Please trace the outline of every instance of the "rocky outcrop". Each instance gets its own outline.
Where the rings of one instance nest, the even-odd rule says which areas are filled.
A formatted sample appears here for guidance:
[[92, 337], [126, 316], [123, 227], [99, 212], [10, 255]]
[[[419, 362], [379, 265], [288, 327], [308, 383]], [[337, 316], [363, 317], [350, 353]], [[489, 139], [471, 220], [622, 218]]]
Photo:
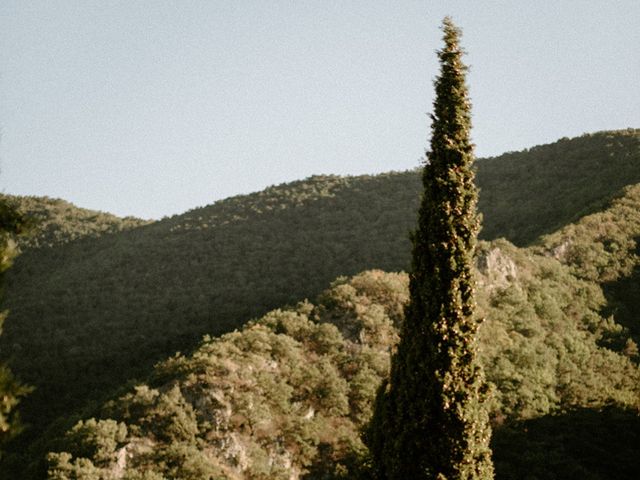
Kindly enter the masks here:
[[518, 278], [518, 270], [514, 261], [500, 248], [495, 247], [488, 250], [479, 252], [476, 261], [476, 265], [477, 269], [480, 274], [478, 281], [480, 285], [491, 290], [498, 287], [502, 288], [507, 286]]

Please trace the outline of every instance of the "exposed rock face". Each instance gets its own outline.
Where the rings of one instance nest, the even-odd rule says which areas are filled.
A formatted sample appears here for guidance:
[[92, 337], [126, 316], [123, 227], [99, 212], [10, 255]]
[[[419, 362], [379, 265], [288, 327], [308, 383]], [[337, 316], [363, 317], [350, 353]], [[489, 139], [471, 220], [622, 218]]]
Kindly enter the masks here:
[[113, 470], [113, 475], [115, 479], [121, 479], [124, 475], [127, 464], [127, 460], [129, 455], [128, 450], [128, 446], [126, 445], [116, 451], [116, 463]]
[[554, 258], [562, 262], [566, 259], [566, 256], [571, 245], [571, 242], [568, 240], [566, 240], [561, 243], [557, 245], [550, 251], [550, 255]]
[[481, 275], [478, 282], [483, 286], [489, 289], [493, 289], [499, 287], [506, 287], [516, 279], [518, 274], [516, 264], [504, 251], [496, 247], [485, 252], [481, 252], [478, 256], [476, 262], [477, 269]]

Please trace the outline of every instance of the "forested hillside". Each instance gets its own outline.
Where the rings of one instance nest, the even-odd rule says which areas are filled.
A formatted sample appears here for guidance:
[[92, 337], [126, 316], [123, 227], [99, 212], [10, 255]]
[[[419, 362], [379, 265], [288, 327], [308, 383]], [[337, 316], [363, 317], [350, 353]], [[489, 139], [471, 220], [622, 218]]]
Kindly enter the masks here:
[[[62, 203], [50, 211], [51, 200], [29, 199], [22, 208], [43, 218], [40, 240], [27, 242], [9, 277], [5, 307], [11, 310], [0, 344], [2, 359], [10, 359], [14, 372], [38, 389], [24, 402], [24, 417], [33, 425], [4, 463], [12, 468], [33, 458], [34, 452], [45, 452], [45, 443], [75, 422], [70, 413], [90, 410], [133, 377], [145, 378], [154, 363], [178, 351], [189, 352], [205, 334], [216, 335], [238, 328], [271, 309], [317, 296], [334, 278], [376, 268], [388, 271], [405, 270], [409, 257], [408, 231], [413, 227], [418, 200], [419, 182], [417, 171], [358, 177], [321, 176], [226, 200], [150, 224], [137, 220], [77, 214]], [[477, 162], [484, 239], [506, 238], [521, 246], [533, 243], [539, 237], [609, 206], [612, 199], [623, 195], [622, 187], [640, 182], [640, 130], [597, 133]], [[637, 336], [637, 307], [629, 307], [638, 276], [637, 262], [611, 277], [577, 276], [589, 286], [602, 284], [609, 303], [585, 303], [582, 308], [604, 315], [615, 314], [632, 334]], [[594, 319], [590, 339], [633, 358], [635, 344], [615, 321]], [[620, 229], [620, 242], [593, 237], [593, 228], [579, 230], [577, 245], [598, 241], [610, 257], [613, 250], [624, 256], [631, 251], [640, 232], [634, 225]], [[525, 405], [514, 406], [497, 394], [501, 413], [531, 409], [538, 415], [555, 410], [558, 400], [538, 384]], [[529, 308], [518, 289], [504, 290], [497, 311], [522, 310], [542, 315], [538, 310], [548, 308], [557, 317], [562, 308], [551, 303]], [[549, 252], [558, 251], [558, 258], [568, 264], [561, 271], [579, 271], [580, 248], [569, 257], [561, 256], [566, 241], [549, 240], [536, 251], [542, 266]], [[543, 321], [540, 326], [519, 335], [543, 338], [549, 322]], [[619, 384], [613, 399], [628, 405], [628, 391]], [[627, 190], [625, 201], [638, 211], [637, 191]], [[584, 320], [567, 305], [563, 314], [579, 323]], [[579, 374], [589, 367], [587, 359], [570, 371]], [[550, 275], [544, 267], [530, 267], [538, 276]], [[548, 371], [532, 384], [549, 382]], [[618, 224], [617, 213], [607, 213], [612, 224]], [[585, 351], [579, 336], [574, 349]], [[605, 370], [613, 369], [602, 359]]]
[[108, 213], [80, 208], [64, 200], [45, 197], [23, 196], [0, 194], [0, 199], [14, 206], [29, 217], [30, 233], [20, 238], [21, 247], [26, 248], [55, 247], [85, 237], [98, 237], [106, 234], [119, 232], [151, 223], [152, 222], [131, 217], [121, 218]]
[[[82, 419], [67, 433], [58, 450], [48, 455], [50, 480], [114, 478], [247, 479], [367, 479], [367, 454], [359, 433], [370, 417], [376, 388], [389, 371], [389, 353], [397, 340], [397, 326], [403, 321], [408, 292], [406, 275], [375, 270], [335, 281], [314, 303], [304, 302], [291, 308], [272, 311], [239, 331], [215, 339], [207, 338], [192, 355], [172, 357], [158, 365], [151, 377], [98, 409], [98, 418]], [[481, 330], [481, 357], [492, 389], [491, 414], [496, 432], [494, 443], [498, 478], [524, 478], [533, 471], [542, 478], [633, 479], [637, 468], [632, 445], [618, 441], [614, 467], [600, 436], [631, 439], [637, 432], [640, 397], [640, 370], [625, 353], [617, 353], [598, 344], [611, 336], [625, 336], [614, 323], [597, 314], [604, 300], [598, 285], [576, 278], [558, 260], [518, 249], [504, 240], [480, 245], [481, 315], [487, 318]], [[563, 438], [573, 456], [548, 457], [547, 450], [559, 447], [558, 438], [549, 433], [564, 427]], [[527, 441], [527, 463], [517, 448]], [[521, 432], [534, 427], [536, 435], [532, 440]], [[574, 444], [592, 453], [586, 458]], [[598, 434], [589, 429], [600, 422]], [[573, 419], [570, 428], [566, 425], [569, 414]]]
[[613, 197], [619, 195], [622, 187], [640, 182], [640, 130], [630, 130], [598, 133], [570, 139], [564, 138], [552, 144], [534, 147], [522, 152], [507, 153], [498, 157], [478, 160], [477, 182], [481, 190], [479, 208], [484, 215], [483, 228], [480, 237], [486, 239], [505, 237], [517, 245], [522, 246], [532, 243], [542, 234], [550, 233], [588, 214], [604, 209]]

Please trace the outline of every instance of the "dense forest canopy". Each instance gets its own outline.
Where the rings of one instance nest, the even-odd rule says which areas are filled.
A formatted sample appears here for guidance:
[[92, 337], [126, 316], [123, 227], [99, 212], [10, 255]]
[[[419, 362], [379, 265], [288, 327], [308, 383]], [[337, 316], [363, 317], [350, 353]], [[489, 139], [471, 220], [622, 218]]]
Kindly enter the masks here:
[[45, 197], [6, 195], [0, 195], [2, 200], [18, 207], [21, 212], [28, 217], [32, 228], [29, 234], [23, 235], [19, 238], [19, 242], [23, 248], [53, 247], [85, 237], [98, 237], [105, 234], [119, 232], [151, 223], [152, 222], [131, 217], [121, 218], [108, 213], [80, 208], [64, 200]]
[[[371, 414], [376, 388], [389, 371], [389, 353], [396, 343], [408, 296], [408, 276], [374, 270], [348, 278], [339, 278], [313, 302], [272, 311], [239, 331], [207, 339], [190, 355], [176, 355], [157, 365], [152, 375], [99, 407], [91, 418], [80, 419], [67, 433], [56, 451], [47, 455], [50, 480], [107, 478], [114, 473], [124, 478], [237, 479], [368, 479], [367, 454], [359, 433]], [[637, 430], [640, 387], [640, 369], [625, 352], [614, 352], [600, 343], [607, 338], [624, 334], [616, 325], [597, 313], [605, 298], [597, 285], [577, 278], [556, 259], [517, 248], [504, 240], [480, 245], [479, 264], [481, 316], [487, 319], [481, 330], [481, 356], [490, 384], [490, 414], [496, 430], [494, 445], [498, 478], [524, 478], [532, 471], [544, 479], [549, 471], [570, 473], [562, 478], [587, 478], [574, 475], [589, 473], [591, 478], [631, 479], [637, 470], [632, 444], [615, 441], [617, 465], [609, 471], [612, 461], [602, 449], [601, 435], [631, 439]], [[562, 439], [597, 454], [593, 459], [580, 454], [580, 450], [564, 446], [571, 454], [561, 460], [547, 452], [562, 446], [552, 432], [563, 429]], [[520, 446], [526, 445], [529, 463], [522, 460]], [[522, 433], [532, 427], [536, 435], [530, 439]]]
[[[23, 416], [32, 426], [14, 444], [3, 468], [18, 478], [44, 478], [44, 454], [51, 449], [51, 442], [82, 418], [92, 417], [96, 408], [136, 378], [143, 383], [153, 365], [178, 351], [191, 352], [206, 333], [215, 336], [235, 329], [270, 310], [314, 297], [337, 277], [376, 268], [392, 272], [406, 270], [409, 258], [408, 231], [413, 228], [419, 189], [418, 171], [358, 177], [319, 176], [229, 199], [152, 223], [77, 209], [64, 202], [30, 197], [14, 197], [25, 213], [40, 219], [40, 226], [21, 246], [23, 251], [9, 275], [4, 306], [12, 311], [0, 340], [0, 355], [23, 381], [37, 388], [24, 402]], [[517, 380], [508, 361], [497, 362], [494, 384], [504, 386], [495, 394], [495, 419], [538, 418], [571, 405], [598, 408], [608, 401], [630, 407], [635, 390], [626, 387], [637, 363], [639, 270], [635, 247], [640, 234], [636, 214], [640, 209], [637, 187], [624, 187], [640, 183], [640, 130], [595, 133], [476, 162], [483, 226], [480, 237], [489, 240], [504, 237], [510, 241], [489, 249], [487, 264], [503, 265], [488, 276], [501, 287], [488, 286], [483, 308], [505, 325], [493, 332], [501, 341], [493, 347], [514, 356], [516, 367], [529, 372]], [[596, 368], [621, 382], [607, 390], [608, 400], [588, 395], [605, 377], [590, 381], [585, 372]], [[548, 336], [549, 326], [568, 318], [581, 333], [568, 338]], [[535, 264], [518, 271], [516, 286], [511, 285], [511, 264], [523, 263], [528, 255], [535, 255]], [[574, 385], [566, 380], [584, 375], [586, 384]], [[559, 363], [549, 363], [545, 357], [556, 354]], [[301, 462], [300, 471], [313, 468]], [[32, 463], [30, 474], [23, 466]], [[512, 396], [523, 390], [523, 398]]]

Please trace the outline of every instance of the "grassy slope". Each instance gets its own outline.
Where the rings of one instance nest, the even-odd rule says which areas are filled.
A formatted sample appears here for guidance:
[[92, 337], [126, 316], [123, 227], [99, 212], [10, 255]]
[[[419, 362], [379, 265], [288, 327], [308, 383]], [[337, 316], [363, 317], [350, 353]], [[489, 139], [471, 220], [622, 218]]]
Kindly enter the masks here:
[[[409, 254], [408, 232], [414, 221], [419, 184], [416, 172], [348, 178], [318, 177], [272, 188], [247, 196], [237, 197], [172, 218], [112, 235], [82, 238], [55, 248], [27, 250], [17, 262], [9, 281], [6, 304], [12, 311], [1, 346], [3, 356], [12, 358], [15, 371], [39, 388], [25, 404], [25, 416], [39, 428], [57, 416], [101, 398], [110, 390], [131, 377], [144, 374], [154, 362], [178, 350], [190, 349], [204, 333], [218, 334], [234, 328], [272, 308], [314, 295], [339, 274], [351, 275], [368, 268], [405, 269]], [[533, 241], [539, 235], [602, 207], [628, 183], [640, 182], [640, 132], [634, 131], [599, 133], [478, 162], [485, 238], [505, 236], [521, 244]]]

